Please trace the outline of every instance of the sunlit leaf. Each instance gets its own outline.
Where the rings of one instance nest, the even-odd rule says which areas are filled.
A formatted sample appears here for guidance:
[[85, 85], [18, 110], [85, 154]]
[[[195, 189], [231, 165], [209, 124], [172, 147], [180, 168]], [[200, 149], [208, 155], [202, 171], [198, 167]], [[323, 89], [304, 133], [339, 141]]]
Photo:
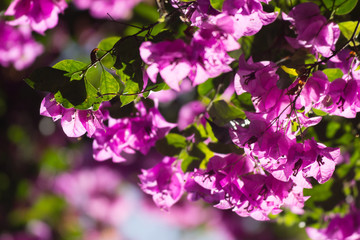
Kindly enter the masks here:
[[174, 156], [179, 154], [182, 150], [184, 148], [187, 146], [186, 138], [184, 136], [177, 134], [173, 133], [169, 133], [165, 138], [161, 139], [156, 142], [156, 149], [161, 153], [164, 155], [169, 156]]
[[214, 101], [209, 111], [209, 115], [210, 115], [214, 123], [218, 125], [219, 126], [223, 126], [228, 123], [232, 120], [240, 118], [243, 119], [245, 118], [245, 113], [240, 109], [234, 106], [230, 105], [223, 100]]
[[335, 80], [335, 79], [342, 78], [343, 74], [344, 73], [340, 70], [342, 69], [336, 68], [329, 68], [322, 70], [327, 76], [329, 81], [331, 82]]
[[344, 15], [350, 13], [355, 7], [358, 1], [359, 0], [323, 0], [323, 2], [325, 5], [327, 9], [334, 11], [336, 15]]
[[218, 10], [221, 11], [222, 9], [222, 5], [223, 7], [224, 0], [210, 0], [210, 3], [213, 8]]

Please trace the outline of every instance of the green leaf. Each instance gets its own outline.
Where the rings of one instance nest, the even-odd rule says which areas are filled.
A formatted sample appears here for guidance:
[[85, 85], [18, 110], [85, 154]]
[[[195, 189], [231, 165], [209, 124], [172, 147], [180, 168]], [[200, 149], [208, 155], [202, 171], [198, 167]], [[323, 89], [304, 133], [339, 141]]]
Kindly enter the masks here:
[[124, 63], [122, 69], [117, 70], [117, 73], [124, 85], [124, 88], [120, 97], [120, 99], [122, 103], [122, 105], [125, 105], [135, 100], [138, 96], [138, 95], [142, 88], [143, 84], [143, 74], [141, 66], [137, 67], [131, 63], [129, 65]]
[[83, 70], [87, 68], [88, 64], [79, 61], [73, 60], [67, 59], [69, 60], [64, 60], [57, 63], [52, 68], [62, 70], [67, 72], [64, 76], [70, 77], [69, 81], [64, 83], [64, 85], [59, 88], [62, 98], [64, 98], [70, 103], [75, 106], [80, 105], [84, 102], [87, 97], [84, 75], [83, 77]]
[[240, 148], [236, 145], [232, 143], [226, 144], [227, 143], [217, 142], [215, 143], [210, 143], [208, 144], [208, 148], [213, 152], [225, 154], [234, 153], [240, 155], [244, 153], [243, 149]]
[[47, 91], [52, 93], [56, 93], [61, 88], [68, 82], [71, 81], [69, 77], [63, 76], [68, 72], [61, 70], [56, 69], [49, 67], [43, 67], [38, 69], [36, 69], [26, 80], [25, 78], [25, 82], [33, 88], [40, 91]]
[[62, 96], [67, 99], [70, 103], [74, 105], [74, 106], [79, 105], [84, 102], [87, 97], [87, 94], [85, 85], [84, 76], [82, 79], [78, 80], [71, 81], [69, 82], [58, 91], [60, 91]]
[[53, 195], [41, 195], [37, 200], [31, 207], [27, 213], [25, 217], [29, 220], [34, 219], [43, 219], [47, 221], [48, 222], [56, 222], [59, 217], [63, 212], [66, 207], [66, 205], [65, 201], [61, 198], [57, 196]]
[[156, 92], [163, 90], [168, 90], [171, 88], [164, 82], [154, 84], [151, 82], [152, 83], [148, 84], [145, 90], [145, 91], [149, 91], [150, 90]]
[[199, 166], [199, 159], [197, 157], [189, 155], [187, 151], [184, 149], [184, 150], [180, 152], [179, 159], [183, 160], [181, 162], [181, 168], [184, 173]]
[[228, 127], [221, 127], [215, 124], [215, 123], [208, 119], [206, 119], [208, 124], [209, 124], [214, 135], [216, 139], [220, 142], [227, 143], [232, 142], [231, 139]]
[[248, 59], [250, 57], [252, 48], [253, 47], [254, 37], [255, 39], [254, 35], [250, 36], [244, 36], [240, 38], [239, 42], [241, 46], [241, 49], [244, 55], [245, 59]]
[[223, 7], [224, 0], [210, 0], [210, 3], [213, 8], [219, 11], [222, 11], [222, 7]]
[[328, 68], [321, 71], [327, 75], [329, 82], [331, 82], [335, 80], [335, 79], [342, 78], [343, 74], [344, 73], [340, 70], [342, 69], [336, 68]]
[[173, 133], [169, 133], [166, 137], [157, 141], [155, 146], [157, 150], [162, 154], [166, 156], [172, 156], [179, 155], [179, 154], [182, 150], [184, 148], [187, 146], [186, 138], [184, 136], [177, 134]]
[[355, 7], [358, 1], [359, 0], [323, 0], [323, 2], [328, 9], [335, 12], [336, 15], [344, 15], [350, 13]]
[[142, 18], [146, 18], [146, 22], [154, 22], [158, 21], [159, 17], [159, 13], [155, 7], [154, 8], [153, 4], [151, 5], [144, 3], [141, 2], [141, 3], [137, 5], [134, 9], [134, 13]]
[[140, 91], [138, 83], [135, 82], [130, 79], [128, 79], [125, 84], [125, 89], [124, 87], [123, 94], [120, 96], [120, 100], [123, 106], [132, 102], [136, 99], [138, 95], [136, 94]]
[[137, 94], [142, 90], [143, 83], [142, 61], [139, 52], [139, 47], [143, 40], [143, 38], [132, 36], [130, 37], [122, 38], [114, 45], [114, 49], [112, 54], [116, 57], [116, 62], [114, 67], [118, 68], [117, 73], [124, 85], [123, 93], [120, 97], [123, 106], [133, 101], [137, 98]]
[[293, 76], [297, 77], [298, 75], [297, 71], [295, 71], [297, 70], [293, 68], [289, 68], [284, 65], [283, 65], [281, 66], [280, 66], [282, 70], [291, 76]]
[[231, 99], [231, 104], [232, 102], [235, 106], [248, 111], [254, 111], [254, 107], [252, 101], [252, 97], [250, 93], [245, 92], [240, 95], [234, 94]]
[[69, 73], [69, 77], [73, 74], [83, 70], [88, 66], [88, 64], [78, 61], [69, 59], [67, 60], [63, 60], [57, 63], [53, 66], [53, 68], [65, 71]]
[[128, 63], [126, 64], [133, 63], [134, 61], [138, 61], [142, 62], [141, 58], [140, 57], [139, 48], [141, 44], [144, 40], [144, 38], [133, 36], [130, 37], [126, 37], [121, 39], [117, 41], [113, 47], [114, 48], [113, 53], [113, 55], [120, 59], [122, 63], [123, 62]]
[[285, 89], [289, 87], [294, 81], [296, 77], [287, 73], [283, 68], [278, 68], [276, 72], [279, 76], [280, 77], [276, 84], [279, 89]]
[[41, 158], [40, 162], [41, 164], [41, 168], [50, 173], [55, 174], [60, 171], [64, 171], [68, 169], [69, 167], [69, 162], [64, 160], [66, 156], [62, 149], [54, 148], [46, 148]]
[[117, 36], [111, 36], [113, 37], [109, 37], [104, 39], [100, 41], [97, 47], [98, 48], [101, 50], [106, 51], [107, 51], [111, 50], [116, 43], [122, 38]]
[[[102, 57], [107, 51], [111, 50], [116, 43], [117, 42], [120, 40], [120, 37], [116, 36], [112, 36], [114, 37], [109, 37], [105, 39], [104, 39], [98, 44], [97, 48], [99, 48], [98, 54], [98, 58]], [[110, 69], [114, 66], [116, 59], [117, 58], [110, 54], [106, 55], [101, 61], [102, 64], [106, 67]]]
[[202, 124], [198, 124], [194, 123], [190, 125], [185, 129], [184, 129], [182, 133], [187, 137], [193, 137], [195, 141], [195, 143], [201, 142], [207, 139], [208, 137], [207, 131], [206, 130]]
[[[205, 96], [212, 91], [215, 93], [214, 85], [213, 80], [214, 79], [209, 79], [203, 83], [199, 85], [198, 84], [197, 90], [199, 95], [201, 96]], [[211, 97], [213, 96], [209, 96], [207, 97]]]
[[[97, 89], [91, 84], [87, 82], [89, 81], [85, 81], [85, 85], [86, 97], [82, 103], [77, 105], [72, 104], [62, 93], [63, 92], [59, 91], [54, 95], [57, 102], [60, 103], [63, 107], [68, 108], [72, 108], [81, 109], [83, 110], [88, 109], [93, 106], [93, 110], [95, 110], [99, 107], [94, 105], [94, 104], [98, 104], [102, 102], [98, 95]], [[68, 93], [71, 94], [76, 95], [77, 93], [77, 89], [71, 89], [73, 90]], [[71, 81], [74, 82], [76, 81]]]
[[[112, 74], [111, 74], [105, 70], [103, 70], [101, 75], [100, 86], [100, 93], [105, 96], [102, 97], [103, 101], [108, 101], [112, 99], [118, 93], [119, 89], [120, 89], [119, 84]], [[110, 94], [112, 95], [107, 95]]]
[[298, 130], [299, 124], [295, 121], [291, 121], [291, 124], [292, 132], [296, 132]]
[[324, 116], [329, 115], [327, 113], [323, 111], [318, 109], [312, 108], [312, 110], [316, 115], [320, 116]]
[[202, 169], [206, 169], [207, 165], [207, 163], [210, 161], [208, 160], [214, 156], [214, 154], [206, 144], [202, 142], [200, 142], [197, 146], [205, 155], [200, 164], [200, 168]]
[[328, 198], [332, 196], [331, 188], [335, 180], [331, 179], [329, 180], [323, 184], [316, 185], [311, 189], [304, 189], [304, 196], [311, 196], [311, 198], [310, 199], [306, 201], [306, 205], [308, 205], [310, 206], [314, 204], [314, 202], [320, 201], [324, 201], [328, 199]]
[[[344, 37], [348, 40], [350, 40], [355, 30], [357, 23], [356, 21], [348, 21], [344, 22], [338, 23], [340, 30]], [[359, 35], [360, 29], [360, 27], [359, 26], [354, 36], [355, 38]]]
[[84, 78], [82, 78], [79, 80], [73, 80], [72, 82], [70, 77], [65, 75], [69, 72], [49, 67], [44, 67], [34, 71], [25, 81], [32, 87], [37, 90], [50, 92], [55, 94], [59, 91], [64, 99], [65, 97], [72, 105], [76, 105], [81, 104], [85, 100], [87, 95], [85, 87]]
[[214, 101], [209, 111], [209, 115], [210, 115], [214, 123], [219, 126], [223, 126], [231, 121], [239, 118], [243, 119], [246, 117], [244, 112], [240, 109], [234, 106], [230, 105], [223, 100]]
[[184, 172], [188, 171], [192, 171], [195, 168], [199, 168], [206, 169], [207, 164], [210, 158], [214, 156], [214, 154], [207, 146], [207, 145], [202, 142], [200, 142], [200, 143], [192, 145], [190, 152], [185, 149], [183, 149], [179, 155], [179, 159], [182, 159], [181, 167]]

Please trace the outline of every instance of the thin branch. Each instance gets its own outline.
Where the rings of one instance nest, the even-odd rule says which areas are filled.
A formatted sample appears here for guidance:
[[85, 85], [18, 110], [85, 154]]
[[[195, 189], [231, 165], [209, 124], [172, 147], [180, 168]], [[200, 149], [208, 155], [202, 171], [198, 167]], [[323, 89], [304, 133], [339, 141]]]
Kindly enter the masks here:
[[145, 90], [144, 90], [140, 92], [128, 94], [129, 93], [110, 93], [100, 94], [97, 98], [101, 97], [114, 95], [115, 96], [127, 96], [138, 95], [143, 93], [148, 92], [157, 88], [157, 86], [155, 86], [149, 89]]
[[116, 20], [113, 18], [112, 17], [108, 12], [107, 14], [112, 21], [117, 23], [124, 24], [122, 25], [133, 27], [138, 29], [142, 29], [142, 27], [131, 24], [125, 22], [120, 20]]

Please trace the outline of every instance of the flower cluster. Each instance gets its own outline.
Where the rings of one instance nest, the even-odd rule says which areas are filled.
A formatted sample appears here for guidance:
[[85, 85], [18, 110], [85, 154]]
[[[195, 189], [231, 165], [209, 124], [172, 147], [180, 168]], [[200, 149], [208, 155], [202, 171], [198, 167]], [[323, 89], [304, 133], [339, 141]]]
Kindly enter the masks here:
[[30, 66], [38, 55], [42, 54], [44, 50], [43, 46], [35, 41], [32, 36], [32, 30], [43, 35], [47, 29], [54, 28], [58, 23], [58, 14], [63, 12], [67, 8], [67, 4], [65, 0], [54, 1], [52, 0], [14, 0], [3, 14], [7, 16], [12, 16], [15, 20], [5, 21], [0, 20], [0, 39], [3, 44], [0, 47], [0, 65], [7, 67], [11, 64], [18, 70], [22, 70]]
[[158, 73], [170, 87], [175, 90], [180, 91], [180, 85], [183, 80], [187, 78], [191, 80], [193, 86], [203, 83], [209, 78], [216, 77], [222, 73], [232, 71], [228, 65], [235, 60], [228, 56], [227, 52], [239, 48], [239, 44], [234, 39], [228, 38], [220, 38], [220, 33], [212, 30], [205, 29], [195, 33], [190, 45], [186, 45], [182, 40], [168, 41], [158, 43], [144, 42], [140, 48], [140, 53], [144, 62], [148, 64], [147, 73], [151, 81], [156, 82]]
[[294, 26], [297, 32], [297, 36], [296, 39], [288, 37], [287, 39], [290, 44], [295, 48], [303, 47], [312, 49], [314, 53], [319, 53], [325, 57], [329, 57], [335, 49], [335, 44], [338, 39], [340, 35], [340, 31], [338, 26], [332, 22], [328, 22], [326, 18], [320, 14], [320, 8], [315, 4], [310, 2], [296, 6], [290, 11], [288, 15], [283, 14], [283, 19], [291, 22]]
[[129, 203], [121, 197], [118, 188], [121, 182], [119, 174], [113, 170], [103, 167], [97, 167], [99, 168], [87, 169], [83, 169], [75, 172], [62, 174], [56, 177], [54, 185], [54, 191], [65, 198], [68, 203], [75, 208], [82, 215], [86, 215], [100, 222], [106, 223], [117, 227], [127, 216], [129, 208]]
[[92, 137], [95, 132], [99, 129], [104, 129], [103, 120], [104, 116], [101, 110], [94, 111], [90, 110], [79, 110], [71, 108], [72, 109], [66, 109], [56, 102], [55, 98], [53, 94], [49, 94], [42, 100], [40, 110], [40, 114], [44, 116], [51, 117], [55, 121], [61, 119], [61, 125], [64, 132], [68, 137], [79, 137], [87, 133], [87, 137]]
[[155, 203], [158, 207], [162, 209], [167, 210], [180, 199], [184, 192], [184, 180], [185, 176], [180, 167], [175, 158], [165, 157], [163, 160], [152, 168], [147, 170], [142, 170], [142, 174], [139, 177], [141, 182], [140, 186], [143, 191], [148, 194], [152, 195]]
[[56, 1], [50, 0], [14, 0], [10, 5], [8, 9], [6, 10], [5, 15], [14, 16], [15, 20], [9, 22], [9, 24], [14, 25], [30, 25], [33, 30], [41, 34], [43, 34], [48, 29], [54, 28], [58, 22], [58, 14], [63, 12], [67, 8], [67, 4], [65, 0], [60, 0]]
[[302, 189], [295, 191], [292, 189], [297, 185], [290, 181], [286, 182], [275, 179], [272, 175], [268, 175], [260, 169], [256, 169], [254, 162], [248, 157], [231, 154], [226, 156], [216, 156], [210, 159], [206, 170], [197, 170], [193, 173], [189, 175], [185, 188], [189, 193], [190, 199], [195, 200], [201, 198], [210, 203], [215, 204], [214, 206], [220, 209], [231, 209], [239, 215], [244, 217], [249, 216], [257, 220], [268, 220], [268, 213], [277, 214], [281, 211], [280, 207], [286, 204], [293, 205], [297, 205], [301, 208], [306, 198], [302, 196]]
[[[232, 70], [229, 65], [235, 60], [228, 56], [227, 52], [234, 51], [240, 47], [237, 41], [240, 37], [245, 36], [253, 35], [259, 31], [262, 27], [274, 21], [277, 17], [277, 13], [265, 13], [262, 9], [261, 1], [252, 1], [240, 3], [230, 0], [224, 2], [222, 14], [211, 8], [210, 1], [201, 1], [193, 2], [185, 11], [185, 15], [190, 19], [192, 24], [200, 28], [193, 36], [189, 45], [186, 45], [182, 40], [168, 41], [158, 43], [144, 42], [140, 48], [140, 54], [145, 63], [149, 65], [147, 73], [152, 81], [155, 83], [158, 73], [170, 87], [178, 91], [180, 90], [179, 86], [184, 79], [190, 79], [194, 86], [202, 83], [211, 78]], [[177, 1], [172, 1], [173, 6], [182, 9], [185, 4]]]
[[343, 217], [337, 215], [329, 220], [329, 224], [326, 228], [318, 229], [312, 228], [310, 227], [306, 228], [306, 232], [311, 239], [318, 240], [336, 239], [343, 240], [360, 239], [360, 215], [359, 210], [354, 209], [356, 211], [351, 212]]
[[22, 70], [32, 64], [37, 56], [43, 53], [43, 46], [34, 40], [31, 35], [31, 31], [28, 26], [23, 26], [19, 28], [15, 28], [3, 21], [0, 21], [0, 40], [2, 43], [0, 46], [0, 65], [7, 67], [12, 63], [17, 70]]
[[[279, 71], [281, 62], [255, 61], [242, 55], [237, 60], [229, 56], [229, 52], [240, 49], [239, 39], [259, 32], [262, 27], [275, 21], [277, 13], [264, 11], [263, 6], [268, 0], [249, 0], [245, 1], [223, 0], [222, 11], [215, 10], [210, 0], [186, 1], [171, 0], [171, 5], [181, 14], [182, 20], [188, 24], [188, 34], [181, 39], [158, 41], [148, 32], [140, 44], [139, 53], [144, 63], [131, 65], [141, 59], [137, 56], [116, 72], [126, 75], [134, 65], [144, 72], [145, 86], [149, 77], [156, 89], [161, 79], [173, 90], [171, 98], [177, 96], [186, 89], [203, 84], [209, 79], [213, 85], [203, 87], [211, 89], [220, 80], [219, 88], [202, 96], [202, 89], [198, 91], [199, 99], [186, 101], [179, 113], [178, 124], [169, 123], [160, 113], [156, 105], [148, 108], [143, 101], [135, 100], [133, 112], [121, 118], [112, 118], [107, 111], [105, 102], [98, 111], [90, 110], [65, 109], [56, 102], [52, 94], [45, 97], [41, 106], [41, 115], [52, 117], [54, 121], [60, 119], [65, 133], [72, 138], [86, 134], [93, 139], [93, 157], [99, 161], [111, 159], [115, 162], [124, 162], [129, 154], [141, 153], [145, 156], [155, 144], [173, 130], [171, 135], [181, 135], [169, 143], [175, 150], [149, 170], [142, 170], [140, 187], [145, 193], [150, 194], [158, 207], [167, 210], [186, 193], [189, 200], [202, 199], [220, 209], [230, 209], [242, 217], [248, 216], [261, 221], [269, 219], [269, 214], [278, 214], [285, 206], [300, 214], [308, 197], [303, 195], [303, 188], [312, 188], [310, 177], [322, 184], [330, 179], [340, 158], [340, 149], [326, 146], [312, 138], [305, 138], [304, 129], [316, 125], [322, 120], [322, 116], [314, 116], [316, 110], [353, 119], [360, 110], [359, 61], [355, 56], [351, 56], [347, 50], [334, 50], [340, 34], [339, 26], [322, 16], [319, 7], [313, 3], [298, 4], [287, 14], [283, 13], [282, 19], [289, 22], [294, 30], [295, 38], [286, 37], [288, 48], [303, 48], [315, 55], [314, 61], [291, 71], [293, 77], [288, 84], [283, 84]], [[252, 111], [243, 111], [227, 102], [235, 92], [237, 96], [251, 95]], [[90, 12], [97, 17], [104, 17], [96, 11], [108, 5], [116, 5], [114, 1], [94, 1], [91, 5], [82, 1], [75, 1], [83, 8], [90, 8]], [[342, 76], [331, 81], [322, 69], [325, 64], [341, 70]], [[242, 149], [243, 153], [213, 150], [210, 146], [213, 142], [231, 145], [232, 149]], [[226, 84], [224, 79], [213, 79], [230, 71], [230, 84]], [[127, 39], [122, 43], [120, 39], [107, 54], [121, 51], [116, 48]], [[127, 60], [131, 56], [116, 56], [117, 63]], [[144, 85], [142, 92], [128, 93], [123, 95], [140, 95], [148, 91]], [[134, 75], [128, 74], [130, 81], [123, 79], [125, 85], [133, 80]], [[142, 28], [135, 36], [142, 34], [148, 28]], [[115, 13], [109, 14], [116, 18], [123, 18]], [[102, 61], [95, 56], [94, 61]], [[221, 138], [217, 131], [222, 131]], [[224, 85], [229, 88], [221, 90]]]
[[95, 132], [93, 145], [94, 157], [96, 160], [101, 161], [111, 158], [115, 162], [119, 162], [126, 161], [122, 154], [125, 153], [132, 154], [138, 151], [145, 155], [149, 152], [150, 148], [154, 146], [157, 140], [163, 138], [175, 125], [166, 121], [159, 112], [157, 108], [153, 108], [147, 109], [143, 103], [139, 102], [136, 106], [137, 112], [132, 116], [126, 118], [116, 119], [109, 117], [108, 120], [108, 126], [101, 130]]
[[[68, 5], [65, 0], [13, 0], [3, 15], [13, 18], [13, 20], [4, 21], [0, 20], [0, 39], [3, 43], [0, 47], [0, 65], [7, 67], [12, 63], [17, 70], [22, 70], [28, 67], [34, 62], [35, 58], [43, 52], [43, 46], [32, 38], [31, 31], [44, 35], [47, 30], [56, 27], [59, 21], [59, 14], [63, 14]], [[90, 14], [96, 18], [107, 18], [110, 16], [115, 19], [124, 19], [128, 17], [131, 11], [141, 0], [134, 0], [130, 1], [122, 0], [110, 0], [106, 1], [94, 0], [89, 1], [85, 0], [77, 0], [73, 3], [80, 9], [90, 9]]]

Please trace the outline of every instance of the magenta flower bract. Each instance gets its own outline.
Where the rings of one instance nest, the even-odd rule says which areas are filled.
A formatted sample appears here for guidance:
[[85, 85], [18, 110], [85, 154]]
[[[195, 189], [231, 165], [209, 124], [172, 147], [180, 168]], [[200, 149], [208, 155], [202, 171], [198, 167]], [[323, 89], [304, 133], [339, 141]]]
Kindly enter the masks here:
[[179, 112], [178, 117], [178, 127], [181, 131], [187, 127], [189, 125], [194, 122], [194, 119], [202, 113], [205, 113], [206, 108], [205, 108], [204, 104], [199, 101], [192, 101], [182, 106], [182, 107]]
[[291, 22], [295, 27], [298, 35], [296, 39], [292, 38], [287, 38], [288, 42], [295, 48], [303, 47], [307, 48], [311, 48], [315, 53], [318, 52], [325, 57], [329, 57], [335, 49], [335, 45], [340, 35], [340, 31], [339, 26], [332, 22], [328, 23], [326, 18], [320, 14], [320, 10], [317, 4], [307, 2], [309, 3], [303, 3], [296, 6], [290, 11], [288, 15], [283, 14], [283, 19]]
[[335, 166], [339, 157], [340, 153], [340, 149], [327, 147], [323, 145], [316, 142], [316, 141], [312, 139], [310, 140], [305, 140], [304, 144], [296, 143], [291, 146], [287, 155], [287, 162], [279, 166], [277, 170], [273, 171], [279, 171], [283, 172], [283, 179], [281, 176], [280, 180], [287, 181], [291, 178], [295, 178], [298, 174], [302, 174], [305, 177], [313, 177], [321, 184], [329, 180], [335, 170]]
[[330, 114], [342, 116], [348, 118], [355, 118], [357, 113], [360, 109], [360, 98], [359, 100], [360, 93], [360, 89], [357, 80], [353, 79], [347, 79], [339, 78], [330, 83], [329, 87], [327, 90], [326, 95], [321, 102], [314, 106]]
[[124, 153], [132, 154], [138, 151], [143, 154], [147, 154], [150, 148], [154, 146], [157, 140], [162, 138], [176, 125], [168, 122], [161, 115], [157, 108], [153, 108], [147, 109], [141, 101], [136, 106], [138, 111], [134, 116], [118, 119], [114, 119], [109, 116], [108, 125], [102, 130], [96, 131], [94, 135], [93, 150], [93, 155], [96, 160], [101, 161], [112, 158], [114, 162], [121, 162], [126, 160], [121, 154]]
[[58, 22], [58, 14], [63, 12], [67, 8], [67, 4], [65, 0], [14, 0], [6, 11], [4, 15], [14, 16], [15, 20], [9, 22], [9, 24], [14, 25], [25, 25], [29, 24], [33, 30], [41, 34], [43, 34], [48, 29], [54, 28]]
[[140, 54], [145, 63], [149, 65], [147, 69], [147, 73], [149, 77], [152, 82], [156, 82], [157, 77], [158, 73], [170, 87], [175, 90], [180, 91], [180, 87], [179, 86], [182, 80], [187, 77], [191, 69], [191, 64], [188, 59], [188, 55], [190, 51], [189, 47], [181, 40], [176, 40], [174, 41], [166, 41], [158, 43], [144, 42], [140, 47]]
[[338, 216], [338, 215], [332, 218], [328, 226], [324, 228], [320, 229], [316, 229], [311, 227], [306, 227], [306, 231], [309, 237], [314, 240], [327, 240], [331, 239], [342, 240], [353, 240], [360, 239], [360, 211], [355, 209], [343, 217]]
[[8, 67], [11, 63], [18, 70], [22, 70], [30, 66], [34, 61], [37, 56], [43, 53], [44, 49], [42, 45], [38, 43], [32, 38], [31, 34], [31, 30], [26, 26], [22, 26], [18, 28], [14, 28], [3, 21], [0, 21], [0, 40], [2, 44], [0, 46], [0, 64], [5, 67]]
[[51, 117], [55, 121], [61, 119], [61, 125], [64, 132], [68, 137], [79, 137], [86, 133], [88, 137], [92, 137], [95, 132], [99, 129], [104, 129], [103, 121], [104, 117], [100, 109], [96, 111], [88, 110], [67, 109], [58, 104], [55, 99], [53, 94], [48, 94], [42, 101], [40, 109], [40, 115]]
[[[277, 12], [269, 13], [264, 12], [261, 3], [263, 1], [252, 0], [248, 1], [228, 0], [224, 1], [223, 6], [222, 13], [219, 12], [211, 7], [209, 0], [198, 0], [185, 11], [185, 15], [189, 18], [192, 24], [198, 27], [202, 28], [209, 22], [216, 22], [217, 15], [227, 16], [227, 22], [226, 27], [233, 29], [232, 35], [236, 40], [243, 36], [248, 36], [256, 34], [263, 26], [272, 23], [277, 17]], [[221, 21], [215, 24], [221, 27]], [[178, 1], [173, 0], [174, 6], [179, 6], [174, 2]], [[264, 1], [267, 3], [270, 1]]]
[[210, 203], [215, 204], [214, 207], [221, 209], [231, 209], [241, 216], [248, 216], [261, 221], [269, 219], [268, 214], [277, 214], [281, 211], [280, 207], [286, 204], [295, 205], [301, 209], [305, 200], [302, 194], [302, 189], [300, 185], [296, 192], [291, 191], [295, 184], [291, 181], [286, 182], [275, 179], [272, 175], [266, 175], [260, 168], [256, 168], [253, 160], [247, 156], [240, 156], [233, 154], [222, 156], [215, 156], [210, 159], [206, 170], [195, 170], [195, 172], [189, 175], [185, 188], [191, 195], [191, 200], [196, 200], [201, 198]]
[[190, 79], [193, 86], [203, 83], [208, 79], [219, 76], [222, 73], [228, 72], [232, 70], [229, 64], [235, 60], [226, 53], [241, 47], [230, 35], [224, 35], [220, 32], [207, 29], [201, 29], [195, 33], [190, 45], [186, 45], [182, 40], [166, 41], [157, 43], [145, 42], [140, 46], [140, 54], [145, 63], [149, 65], [146, 71], [151, 81], [156, 82], [158, 73], [170, 87], [176, 91], [180, 91], [180, 85], [184, 79]]
[[142, 173], [139, 177], [141, 182], [140, 185], [141, 189], [146, 193], [152, 195], [155, 203], [158, 207], [162, 209], [167, 210], [180, 199], [184, 192], [184, 178], [185, 178], [184, 174], [180, 168], [180, 165], [175, 162], [176, 160], [175, 158], [165, 157], [163, 160], [152, 168], [147, 170], [142, 169]]
[[194, 36], [190, 45], [193, 50], [189, 55], [190, 61], [193, 67], [190, 72], [188, 77], [192, 81], [194, 86], [202, 83], [206, 81], [207, 79], [216, 77], [223, 73], [228, 72], [232, 70], [229, 64], [235, 60], [226, 53], [229, 51], [235, 50], [241, 46], [232, 38], [221, 37], [223, 35], [219, 32], [203, 29], [194, 34]]
[[118, 188], [121, 182], [121, 178], [115, 171], [108, 168], [100, 167], [92, 169], [84, 169], [73, 172], [61, 174], [55, 178], [55, 192], [65, 197], [66, 201], [72, 206], [76, 208], [80, 213], [89, 216], [95, 220], [117, 226], [124, 220], [129, 212], [129, 203], [122, 198]]

